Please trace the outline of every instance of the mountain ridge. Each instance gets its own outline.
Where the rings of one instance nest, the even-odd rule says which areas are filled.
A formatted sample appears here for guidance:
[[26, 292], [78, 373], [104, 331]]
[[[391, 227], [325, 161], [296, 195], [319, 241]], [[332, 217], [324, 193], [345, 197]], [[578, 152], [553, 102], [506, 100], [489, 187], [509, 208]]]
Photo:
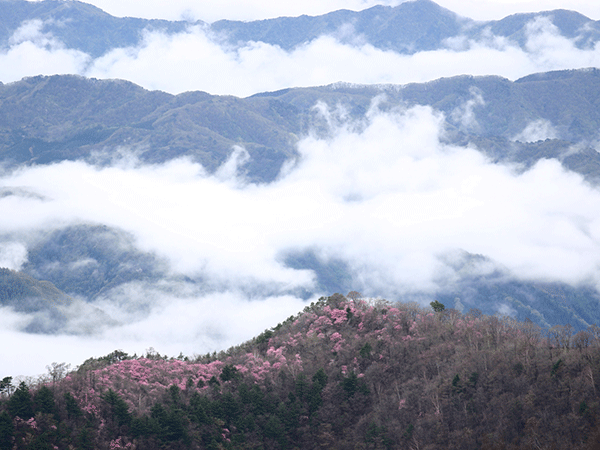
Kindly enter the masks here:
[[[23, 330], [29, 333], [44, 334], [87, 334], [95, 332], [93, 328], [102, 320], [106, 326], [116, 323], [99, 309], [84, 302], [80, 299], [69, 296], [60, 290], [51, 281], [38, 280], [24, 272], [0, 267], [0, 306], [8, 307], [15, 312], [28, 315], [28, 320], [23, 321]], [[75, 316], [81, 316], [78, 320]]]
[[[376, 96], [384, 93], [387, 99], [379, 105], [384, 110], [397, 106], [426, 105], [444, 113], [450, 142], [461, 145], [476, 141], [480, 149], [499, 161], [510, 157], [529, 166], [543, 156], [556, 158], [565, 153], [562, 163], [592, 180], [600, 179], [598, 152], [586, 148], [596, 137], [596, 131], [600, 126], [600, 114], [596, 105], [600, 96], [600, 72], [597, 68], [530, 75], [513, 82], [498, 76], [460, 76], [404, 85], [333, 85], [310, 88], [292, 88], [243, 98], [211, 95], [200, 91], [173, 95], [158, 91], [149, 91], [126, 81], [89, 79], [75, 75], [37, 76], [0, 86], [0, 157], [14, 166], [21, 164], [44, 164], [64, 160], [89, 159], [94, 155], [109, 162], [111, 157], [104, 149], [122, 147], [137, 148], [143, 161], [157, 163], [186, 155], [201, 163], [212, 172], [229, 157], [235, 145], [243, 145], [252, 157], [243, 169], [251, 182], [269, 182], [276, 178], [283, 163], [296, 155], [295, 144], [300, 137], [323, 126], [312, 108], [319, 100], [333, 108], [340, 105], [348, 108], [354, 118], [363, 116]], [[546, 145], [548, 153], [539, 153], [539, 143], [519, 141], [515, 138], [529, 122], [546, 121], [557, 133]], [[478, 96], [482, 98], [473, 110], [477, 128], [464, 129], [460, 121], [453, 117], [454, 112]], [[567, 154], [570, 145], [585, 144], [578, 152]], [[494, 150], [500, 138], [503, 153]]]
[[[446, 48], [447, 40], [461, 36], [473, 40], [483, 40], [489, 32], [515, 42], [522, 47], [525, 43], [528, 23], [537, 18], [546, 18], [566, 37], [577, 38], [576, 45], [581, 48], [592, 48], [600, 39], [600, 23], [574, 11], [560, 10], [515, 14], [499, 20], [479, 21], [460, 16], [430, 0], [419, 0], [404, 2], [394, 7], [379, 5], [360, 11], [340, 10], [316, 16], [283, 17], [245, 22], [241, 21], [220, 20], [209, 24], [199, 20], [194, 22], [114, 17], [96, 7], [79, 1], [46, 0], [32, 4], [24, 0], [3, 0], [5, 14], [0, 20], [0, 47], [7, 47], [11, 37], [23, 23], [38, 21], [40, 33], [49, 33], [68, 48], [82, 51], [97, 59], [114, 48], [135, 47], [143, 43], [143, 30], [162, 32], [169, 34], [186, 32], [190, 26], [198, 26], [211, 33], [216, 41], [242, 47], [250, 42], [263, 42], [289, 50], [325, 35], [333, 35], [343, 40], [352, 40], [359, 36], [363, 41], [383, 50], [393, 50], [402, 54]], [[69, 27], [61, 26], [65, 21], [69, 21]]]

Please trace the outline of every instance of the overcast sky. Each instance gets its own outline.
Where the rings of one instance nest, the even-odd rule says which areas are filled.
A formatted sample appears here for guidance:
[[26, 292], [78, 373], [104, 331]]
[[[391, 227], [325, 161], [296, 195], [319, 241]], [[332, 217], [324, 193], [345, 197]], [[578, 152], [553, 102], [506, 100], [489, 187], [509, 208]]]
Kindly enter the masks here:
[[[383, 114], [374, 106], [363, 128], [332, 119], [332, 139], [303, 136], [298, 147], [302, 162], [269, 185], [251, 185], [235, 177], [235, 159], [215, 175], [207, 175], [201, 167], [184, 159], [157, 166], [144, 166], [124, 161], [101, 170], [78, 161], [28, 168], [0, 177], [0, 187], [24, 187], [37, 195], [0, 197], [0, 234], [7, 236], [0, 247], [0, 265], [18, 270], [27, 259], [27, 248], [39, 232], [79, 223], [102, 224], [130, 232], [138, 249], [164, 257], [173, 275], [202, 276], [211, 292], [186, 283], [132, 284], [106, 294], [97, 304], [121, 324], [90, 337], [29, 335], [19, 330], [31, 319], [4, 308], [0, 313], [0, 339], [19, 343], [0, 352], [0, 368], [11, 374], [40, 374], [52, 361], [79, 364], [88, 356], [100, 356], [118, 348], [140, 353], [150, 346], [169, 355], [202, 353], [235, 345], [303, 309], [304, 302], [290, 293], [296, 288], [314, 289], [314, 273], [286, 268], [281, 261], [286, 252], [313, 249], [324, 259], [339, 258], [347, 263], [366, 293], [436, 289], [440, 279], [450, 282], [456, 277], [451, 264], [463, 251], [489, 256], [495, 265], [526, 279], [600, 283], [600, 193], [577, 175], [563, 170], [557, 161], [544, 161], [522, 174], [514, 168], [490, 163], [476, 149], [448, 147], [440, 142], [442, 116], [426, 107]], [[492, 35], [482, 42], [454, 41], [454, 48], [406, 56], [379, 50], [359, 42], [342, 43], [329, 35], [289, 52], [259, 42], [236, 50], [222, 48], [197, 27], [176, 36], [149, 34], [138, 48], [118, 49], [96, 60], [78, 51], [68, 50], [52, 36], [42, 33], [40, 23], [24, 24], [0, 55], [0, 80], [7, 82], [36, 74], [75, 73], [87, 76], [128, 79], [147, 88], [177, 93], [192, 89], [241, 96], [293, 86], [309, 86], [343, 81], [358, 83], [405, 83], [461, 74], [497, 74], [513, 79], [535, 72], [565, 68], [600, 66], [598, 50], [579, 50], [548, 22], [544, 20], [530, 23], [524, 50]], [[358, 1], [270, 2], [127, 1], [94, 2], [112, 14], [152, 18], [217, 20], [223, 18], [251, 20], [281, 15], [320, 14], [340, 8], [363, 9], [375, 3]], [[515, 12], [559, 8], [576, 9], [593, 18], [600, 19], [600, 7], [591, 2], [504, 2], [440, 0], [440, 4], [475, 19], [498, 19]], [[557, 133], [549, 122], [524, 123], [520, 140], [554, 138]], [[456, 111], [468, 126], [474, 119], [467, 103]], [[149, 304], [149, 312], [142, 314], [129, 304]], [[484, 273], [495, 267], [484, 265], [472, 269]], [[246, 151], [238, 148], [234, 154], [243, 162]], [[335, 117], [337, 113], [323, 109], [324, 116]], [[21, 354], [40, 355], [26, 360]]]

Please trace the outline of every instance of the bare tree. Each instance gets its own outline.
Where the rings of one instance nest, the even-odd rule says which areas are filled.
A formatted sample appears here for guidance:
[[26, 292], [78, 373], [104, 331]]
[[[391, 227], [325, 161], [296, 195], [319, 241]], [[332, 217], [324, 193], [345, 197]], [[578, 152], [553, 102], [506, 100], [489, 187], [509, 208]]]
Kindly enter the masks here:
[[53, 383], [65, 377], [70, 369], [71, 365], [66, 363], [59, 363], [53, 362], [52, 364], [46, 367], [49, 375], [52, 379]]

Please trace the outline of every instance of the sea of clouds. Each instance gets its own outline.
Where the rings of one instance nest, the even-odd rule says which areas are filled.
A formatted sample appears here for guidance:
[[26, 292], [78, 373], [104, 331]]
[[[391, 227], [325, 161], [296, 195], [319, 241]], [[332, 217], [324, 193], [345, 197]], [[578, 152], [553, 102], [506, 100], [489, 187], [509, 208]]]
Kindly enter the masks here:
[[477, 41], [454, 37], [443, 49], [406, 55], [375, 48], [356, 35], [352, 40], [348, 38], [348, 29], [344, 30], [343, 39], [335, 35], [325, 35], [289, 51], [261, 42], [249, 42], [240, 47], [231, 47], [223, 44], [219, 36], [213, 35], [203, 27], [191, 25], [185, 32], [169, 35], [158, 32], [146, 32], [140, 46], [115, 49], [95, 59], [80, 51], [67, 48], [51, 34], [43, 32], [43, 22], [39, 20], [25, 22], [10, 38], [8, 47], [0, 51], [0, 80], [4, 82], [16, 81], [29, 75], [73, 73], [103, 79], [124, 78], [151, 90], [161, 90], [175, 94], [187, 91], [200, 90], [215, 94], [244, 96], [291, 87], [326, 85], [340, 81], [361, 84], [405, 84], [464, 74], [477, 75], [499, 75], [513, 80], [535, 72], [600, 66], [600, 52], [597, 48], [579, 49], [576, 45], [577, 38], [569, 39], [561, 35], [548, 18], [540, 18], [528, 24], [526, 45], [522, 47], [507, 39], [489, 34]]
[[[3, 264], [17, 270], [27, 261], [26, 249], [40, 233], [75, 224], [101, 224], [130, 233], [138, 250], [154, 254], [166, 262], [171, 276], [160, 282], [131, 282], [108, 292], [93, 303], [112, 318], [117, 325], [98, 325], [90, 335], [33, 336], [20, 331], [27, 323], [27, 316], [4, 310], [2, 333], [19, 347], [2, 354], [4, 368], [29, 372], [54, 360], [74, 362], [91, 354], [105, 354], [117, 348], [140, 353], [150, 346], [169, 355], [203, 353], [236, 345], [303, 309], [307, 300], [294, 293], [299, 289], [315, 293], [313, 299], [324, 293], [315, 292], [315, 273], [291, 269], [283, 263], [286, 253], [312, 250], [324, 261], [333, 258], [346, 262], [357, 289], [368, 295], [436, 290], [458, 278], [452, 262], [464, 252], [485, 255], [493, 263], [472, 269], [484, 272], [500, 267], [520, 279], [600, 284], [600, 191], [553, 160], [542, 160], [525, 173], [514, 166], [491, 163], [476, 149], [443, 144], [443, 115], [425, 106], [381, 112], [376, 103], [358, 124], [321, 105], [320, 110], [332, 126], [329, 138], [307, 135], [298, 143], [299, 159], [285, 167], [277, 180], [268, 184], [248, 183], [235, 167], [248, 159], [244, 148], [236, 148], [230, 161], [214, 174], [185, 158], [158, 165], [144, 165], [130, 158], [102, 168], [79, 161], [23, 168], [1, 177], [0, 186], [5, 189], [17, 187], [29, 194], [0, 197], [0, 233], [5, 237], [0, 254]], [[37, 345], [44, 349], [45, 360], [25, 369], [22, 360], [11, 358], [10, 351], [35, 352]], [[202, 282], [183, 282], [181, 276]]]
[[[286, 255], [311, 250], [319, 259], [344, 261], [357, 289], [365, 294], [431, 292], [458, 279], [453, 261], [467, 253], [485, 255], [489, 261], [472, 269], [483, 273], [499, 268], [522, 279], [600, 284], [600, 192], [576, 174], [564, 170], [558, 161], [542, 160], [525, 173], [518, 167], [490, 163], [476, 148], [458, 148], [443, 143], [443, 115], [425, 106], [381, 112], [376, 103], [358, 124], [321, 105], [315, 105], [330, 124], [330, 137], [302, 136], [298, 146], [299, 158], [285, 166], [276, 182], [252, 185], [237, 173], [249, 156], [241, 146], [235, 149], [230, 160], [213, 175], [185, 157], [159, 165], [145, 165], [128, 156], [105, 168], [75, 161], [1, 172], [0, 187], [13, 195], [0, 195], [0, 265], [18, 270], [27, 262], [28, 248], [44, 233], [79, 224], [100, 224], [129, 233], [137, 250], [157, 255], [168, 266], [168, 275], [161, 281], [138, 281], [118, 286], [93, 301], [113, 322], [95, 323], [72, 314], [69, 334], [39, 335], [22, 332], [32, 318], [5, 307], [0, 310], [0, 340], [19, 344], [5, 346], [0, 361], [6, 374], [38, 374], [52, 361], [78, 364], [91, 355], [100, 356], [118, 348], [140, 354], [150, 347], [168, 355], [204, 353], [236, 345], [300, 311], [308, 301], [331, 292], [316, 292], [316, 274], [284, 265]], [[512, 80], [534, 72], [600, 66], [600, 49], [580, 50], [546, 19], [530, 22], [524, 48], [492, 34], [479, 41], [453, 39], [444, 49], [407, 55], [376, 49], [361, 40], [324, 36], [289, 51], [256, 41], [236, 48], [220, 45], [221, 40], [198, 25], [178, 34], [146, 33], [139, 47], [116, 49], [97, 59], [79, 51], [66, 48], [37, 21], [23, 23], [0, 53], [0, 80], [6, 83], [37, 74], [76, 73], [87, 77], [128, 79], [146, 88], [176, 93], [192, 90], [241, 96], [295, 86], [322, 85], [337, 82], [375, 84], [420, 82], [459, 74], [500, 75]], [[518, 140], [533, 140], [556, 136], [551, 123], [540, 121], [524, 125]], [[486, 100], [475, 96], [451, 118], [467, 127], [476, 125], [472, 109]], [[176, 14], [211, 20], [208, 8], [204, 17], [190, 6]], [[357, 0], [351, 7], [361, 9], [373, 4]], [[315, 293], [309, 300], [297, 293], [302, 291]], [[120, 148], [120, 154], [134, 153], [130, 149]]]

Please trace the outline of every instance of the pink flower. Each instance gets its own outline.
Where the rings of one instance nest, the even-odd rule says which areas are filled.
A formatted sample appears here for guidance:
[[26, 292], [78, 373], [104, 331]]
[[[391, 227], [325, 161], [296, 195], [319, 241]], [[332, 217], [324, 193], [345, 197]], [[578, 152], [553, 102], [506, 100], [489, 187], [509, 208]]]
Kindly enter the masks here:
[[334, 347], [333, 346], [332, 352], [339, 352], [342, 348], [342, 346], [345, 342], [345, 340], [341, 339], [343, 340], [338, 341]]
[[334, 342], [342, 339], [342, 337], [340, 333], [336, 332], [330, 336], [330, 340]]
[[330, 316], [334, 319], [334, 323], [336, 324], [340, 324], [345, 322], [346, 320], [347, 322], [347, 314], [345, 310], [337, 309], [336, 309], [332, 311], [331, 312]]

